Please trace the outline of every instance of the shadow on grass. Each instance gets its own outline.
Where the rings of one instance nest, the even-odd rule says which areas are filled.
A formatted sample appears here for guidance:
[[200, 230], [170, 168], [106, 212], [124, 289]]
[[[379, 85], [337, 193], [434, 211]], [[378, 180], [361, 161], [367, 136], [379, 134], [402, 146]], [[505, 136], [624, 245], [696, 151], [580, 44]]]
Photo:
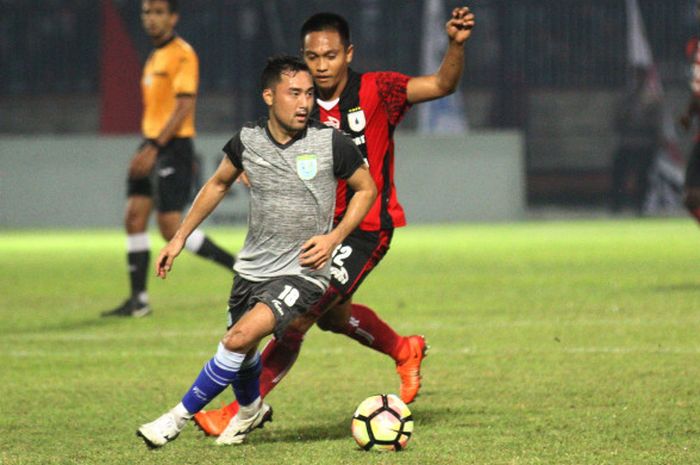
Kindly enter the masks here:
[[333, 422], [328, 421], [323, 423], [298, 427], [294, 427], [294, 425], [287, 425], [284, 430], [270, 429], [270, 436], [265, 438], [265, 442], [274, 443], [285, 443], [310, 442], [348, 438], [350, 432], [350, 419], [345, 419]]
[[664, 293], [679, 292], [687, 292], [689, 291], [700, 292], [700, 283], [696, 282], [689, 282], [683, 283], [668, 285], [654, 286], [648, 289], [652, 292], [660, 292]]
[[124, 321], [127, 319], [103, 318], [97, 316], [89, 319], [74, 321], [64, 321], [46, 325], [23, 328], [5, 328], [0, 331], [0, 335], [7, 336], [29, 334], [38, 334], [67, 332], [81, 330], [101, 328], [113, 325], [118, 321]]
[[[269, 443], [282, 443], [311, 442], [349, 438], [350, 434], [351, 417], [336, 421], [328, 421], [318, 424], [296, 427], [292, 424], [287, 424], [283, 430], [274, 427], [278, 425], [273, 424], [264, 442]], [[413, 414], [417, 428], [429, 425], [443, 425], [448, 423], [458, 415], [464, 415], [465, 411], [454, 408], [433, 408], [427, 406], [423, 408], [415, 408]], [[467, 412], [471, 414], [480, 412]]]

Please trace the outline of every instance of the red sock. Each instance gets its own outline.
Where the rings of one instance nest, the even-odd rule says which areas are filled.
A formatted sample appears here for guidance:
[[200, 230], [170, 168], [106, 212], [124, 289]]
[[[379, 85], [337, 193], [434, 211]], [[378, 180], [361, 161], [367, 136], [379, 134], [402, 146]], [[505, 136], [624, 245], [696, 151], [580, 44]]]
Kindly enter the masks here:
[[265, 397], [285, 376], [295, 362], [299, 354], [304, 337], [304, 333], [289, 329], [280, 340], [273, 338], [266, 344], [261, 357], [263, 368], [260, 377], [260, 389], [261, 397]]
[[398, 360], [400, 350], [402, 346], [403, 337], [398, 334], [371, 309], [361, 304], [352, 304], [351, 316], [349, 321], [344, 329], [344, 333], [362, 344], [388, 355], [396, 361]]
[[[295, 362], [298, 356], [304, 336], [304, 334], [294, 330], [288, 329], [280, 340], [271, 338], [261, 353], [262, 371], [260, 375], [260, 392], [262, 399], [281, 381]], [[238, 403], [235, 401], [225, 407], [232, 416], [236, 414], [239, 408]]]
[[696, 208], [692, 209], [689, 209], [690, 214], [699, 222], [700, 222], [700, 208]]

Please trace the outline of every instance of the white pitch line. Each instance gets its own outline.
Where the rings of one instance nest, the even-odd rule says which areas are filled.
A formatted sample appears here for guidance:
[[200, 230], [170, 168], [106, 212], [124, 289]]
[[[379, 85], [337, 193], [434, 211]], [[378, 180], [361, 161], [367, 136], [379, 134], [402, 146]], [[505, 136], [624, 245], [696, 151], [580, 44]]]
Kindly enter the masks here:
[[[685, 348], [673, 347], [663, 347], [659, 348], [655, 347], [567, 347], [548, 349], [523, 349], [515, 348], [512, 350], [483, 350], [472, 347], [465, 347], [456, 351], [461, 354], [480, 355], [513, 355], [546, 354], [564, 353], [571, 354], [665, 354], [693, 355], [700, 354], [700, 347], [689, 347]], [[440, 350], [440, 348], [430, 348], [430, 354], [442, 354], [452, 352], [449, 350]]]
[[108, 334], [96, 332], [92, 333], [73, 333], [53, 334], [39, 333], [11, 334], [2, 336], [4, 340], [25, 341], [43, 340], [60, 341], [101, 341], [124, 340], [156, 340], [162, 338], [168, 339], [172, 338], [221, 337], [225, 332], [225, 326], [218, 329], [190, 331], [161, 331], [150, 333], [135, 334], [127, 331], [116, 333], [108, 333]]
[[[648, 347], [573, 347], [548, 350], [544, 349], [522, 349], [518, 348], [502, 350], [483, 350], [473, 347], [464, 347], [453, 350], [442, 350], [433, 346], [430, 351], [431, 355], [458, 354], [464, 354], [482, 356], [492, 356], [507, 355], [512, 356], [538, 354], [546, 354], [551, 355], [559, 353], [582, 355], [612, 354], [631, 355], [643, 354], [650, 355], [700, 355], [700, 347], [665, 347], [660, 348]], [[182, 359], [181, 353], [167, 350], [135, 350], [106, 350], [90, 351], [90, 358], [100, 357], [133, 359], [133, 357]], [[0, 359], [5, 358], [23, 359], [28, 358], [85, 358], [86, 351], [77, 349], [74, 351], [12, 350], [0, 356]], [[306, 351], [308, 358], [332, 355], [341, 355], [356, 351], [353, 349], [349, 350], [341, 347], [315, 349]], [[212, 356], [214, 348], [212, 351], [200, 350], [188, 352], [187, 357], [193, 357], [206, 358]]]
[[[441, 330], [450, 331], [468, 329], [476, 329], [480, 330], [489, 329], [525, 328], [529, 327], [538, 328], [593, 327], [684, 327], [692, 325], [700, 325], [700, 319], [673, 320], [665, 319], [597, 319], [592, 320], [557, 321], [545, 320], [484, 321], [476, 322], [463, 322], [456, 326], [452, 324], [441, 322], [431, 322], [418, 324], [397, 324], [396, 328], [405, 332], [414, 331], [418, 328], [424, 330]], [[129, 331], [105, 333], [97, 332], [85, 332], [77, 333], [71, 332], [54, 334], [43, 332], [39, 328], [35, 332], [3, 335], [1, 339], [13, 341], [95, 341], [156, 339], [161, 338], [198, 337], [221, 337], [226, 329], [222, 326], [208, 330], [184, 331], [161, 331], [149, 333], [135, 334]]]

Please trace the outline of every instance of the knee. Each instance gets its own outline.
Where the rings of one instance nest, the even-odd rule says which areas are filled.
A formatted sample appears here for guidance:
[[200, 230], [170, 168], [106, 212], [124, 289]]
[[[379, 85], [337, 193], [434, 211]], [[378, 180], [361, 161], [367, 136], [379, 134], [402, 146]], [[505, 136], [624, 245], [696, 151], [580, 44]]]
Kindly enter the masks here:
[[323, 318], [317, 322], [317, 326], [323, 331], [328, 331], [336, 333], [340, 333], [342, 330], [342, 326], [337, 323], [339, 322]]
[[125, 215], [125, 227], [128, 233], [135, 233], [144, 232], [145, 230], [147, 220], [142, 213], [135, 209], [127, 208]]
[[164, 240], [169, 241], [175, 234], [180, 224], [181, 217], [179, 212], [175, 213], [171, 212], [172, 213], [158, 213], [157, 217], [157, 221], [159, 229]]
[[160, 230], [162, 238], [166, 241], [170, 241], [173, 237], [176, 231], [170, 228], [164, 227], [161, 226]]
[[223, 337], [221, 342], [228, 351], [239, 353], [247, 353], [251, 347], [251, 343], [250, 339], [244, 331], [238, 330], [233, 330], [235, 331], [230, 331]]
[[322, 330], [337, 333], [343, 333], [349, 321], [350, 315], [349, 308], [345, 309], [346, 305], [340, 304], [342, 305], [337, 305], [324, 314], [317, 322], [317, 326]]

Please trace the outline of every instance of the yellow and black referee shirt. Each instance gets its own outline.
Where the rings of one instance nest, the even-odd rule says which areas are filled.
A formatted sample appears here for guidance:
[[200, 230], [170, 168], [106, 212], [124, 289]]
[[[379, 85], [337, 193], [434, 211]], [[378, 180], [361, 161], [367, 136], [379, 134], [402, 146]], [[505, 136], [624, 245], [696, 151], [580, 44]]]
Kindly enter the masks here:
[[[144, 67], [141, 83], [144, 109], [142, 121], [142, 130], [144, 138], [156, 138], [159, 134], [175, 109], [177, 96], [196, 96], [199, 78], [199, 69], [198, 58], [193, 48], [177, 35], [173, 38], [153, 50]], [[184, 119], [174, 136], [181, 138], [195, 136], [194, 119], [194, 111]]]

